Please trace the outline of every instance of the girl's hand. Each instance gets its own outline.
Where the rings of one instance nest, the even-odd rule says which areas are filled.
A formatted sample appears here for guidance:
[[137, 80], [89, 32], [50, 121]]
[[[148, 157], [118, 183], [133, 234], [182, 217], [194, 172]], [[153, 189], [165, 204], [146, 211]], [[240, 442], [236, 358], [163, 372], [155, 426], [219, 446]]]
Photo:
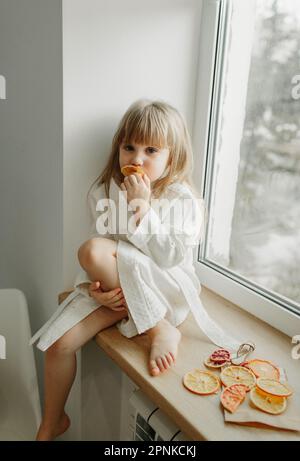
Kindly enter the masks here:
[[132, 200], [137, 199], [141, 200], [141, 206], [150, 204], [151, 192], [151, 185], [150, 178], [145, 174], [142, 176], [136, 173], [124, 177], [124, 181], [120, 186], [123, 191], [127, 191], [127, 201], [129, 205]]
[[100, 304], [111, 309], [111, 310], [118, 311], [127, 310], [125, 306], [126, 302], [121, 288], [117, 288], [107, 292], [102, 291], [100, 281], [96, 281], [91, 283], [88, 290], [90, 296], [94, 298]]

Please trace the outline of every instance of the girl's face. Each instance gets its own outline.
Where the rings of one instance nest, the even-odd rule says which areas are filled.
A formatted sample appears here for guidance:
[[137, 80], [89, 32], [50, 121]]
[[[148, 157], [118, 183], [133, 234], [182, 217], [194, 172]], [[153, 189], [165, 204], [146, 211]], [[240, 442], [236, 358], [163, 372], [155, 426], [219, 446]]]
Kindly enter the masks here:
[[143, 145], [131, 143], [124, 143], [122, 142], [119, 149], [119, 158], [120, 168], [126, 165], [137, 165], [142, 167], [152, 183], [159, 178], [164, 172], [168, 164], [170, 150], [167, 148], [161, 148], [153, 146], [147, 145]]

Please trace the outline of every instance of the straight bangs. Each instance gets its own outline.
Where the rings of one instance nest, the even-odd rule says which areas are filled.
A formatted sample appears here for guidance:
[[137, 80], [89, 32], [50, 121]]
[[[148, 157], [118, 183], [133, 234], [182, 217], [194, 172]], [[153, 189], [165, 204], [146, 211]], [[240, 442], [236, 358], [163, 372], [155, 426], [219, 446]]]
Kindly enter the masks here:
[[129, 113], [127, 119], [124, 120], [123, 128], [120, 131], [118, 140], [119, 144], [124, 143], [134, 143], [156, 147], [161, 149], [169, 147], [172, 141], [169, 136], [168, 123], [164, 116], [160, 112], [159, 114], [151, 108], [151, 106], [139, 108], [132, 113]]

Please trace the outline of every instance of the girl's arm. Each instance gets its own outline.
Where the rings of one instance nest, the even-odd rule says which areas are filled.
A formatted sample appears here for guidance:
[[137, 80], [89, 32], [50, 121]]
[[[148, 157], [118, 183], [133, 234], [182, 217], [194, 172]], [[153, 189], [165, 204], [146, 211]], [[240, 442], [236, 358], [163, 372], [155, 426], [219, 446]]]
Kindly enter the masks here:
[[[128, 240], [143, 252], [150, 257], [162, 268], [170, 268], [181, 263], [185, 258], [187, 247], [192, 247], [199, 244], [202, 232], [202, 227], [204, 223], [204, 202], [194, 197], [188, 193], [182, 193], [172, 204], [161, 220], [159, 214], [154, 208], [150, 206], [140, 210], [135, 214], [136, 218], [136, 229], [130, 230], [127, 234]], [[160, 205], [158, 200], [157, 205]]]

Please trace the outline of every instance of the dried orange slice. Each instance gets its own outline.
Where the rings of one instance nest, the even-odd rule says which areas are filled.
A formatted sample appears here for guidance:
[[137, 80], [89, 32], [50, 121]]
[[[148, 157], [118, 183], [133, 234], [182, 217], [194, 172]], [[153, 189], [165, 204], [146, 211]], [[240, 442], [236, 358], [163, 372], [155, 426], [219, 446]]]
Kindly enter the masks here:
[[220, 386], [220, 381], [218, 377], [211, 372], [205, 371], [198, 369], [193, 370], [193, 371], [186, 373], [183, 379], [183, 383], [186, 388], [192, 392], [202, 395], [208, 395], [217, 392]]
[[222, 370], [220, 378], [222, 382], [226, 387], [230, 386], [234, 384], [243, 384], [247, 386], [249, 391], [256, 383], [256, 379], [252, 371], [244, 367], [238, 366], [230, 366]]
[[222, 403], [223, 407], [229, 411], [229, 412], [234, 413], [242, 402], [244, 401], [248, 388], [246, 385], [242, 384], [235, 384], [233, 385], [225, 388], [222, 393], [220, 398]]
[[280, 376], [280, 372], [278, 367], [275, 366], [272, 362], [265, 360], [258, 359], [254, 359], [249, 361], [244, 365], [245, 367], [250, 369], [254, 373], [257, 378], [261, 377], [279, 380]]
[[256, 384], [258, 388], [259, 389], [264, 392], [274, 396], [284, 397], [288, 397], [292, 395], [293, 392], [291, 388], [286, 384], [281, 383], [278, 381], [273, 379], [267, 378], [258, 378]]
[[287, 404], [286, 398], [284, 397], [273, 396], [260, 391], [256, 386], [250, 392], [250, 400], [256, 407], [262, 411], [275, 415], [283, 413], [285, 411]]
[[144, 174], [144, 172], [143, 168], [137, 165], [126, 165], [121, 168], [121, 172], [124, 176], [128, 176], [135, 173], [142, 175]]

